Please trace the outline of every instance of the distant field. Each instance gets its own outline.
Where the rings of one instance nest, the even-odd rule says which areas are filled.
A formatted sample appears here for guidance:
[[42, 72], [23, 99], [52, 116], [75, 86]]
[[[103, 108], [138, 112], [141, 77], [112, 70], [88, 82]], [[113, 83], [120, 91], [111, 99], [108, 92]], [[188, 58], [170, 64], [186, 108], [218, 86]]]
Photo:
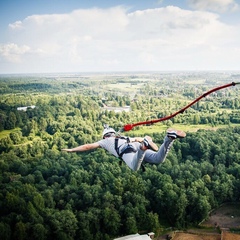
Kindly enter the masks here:
[[136, 85], [131, 85], [131, 83], [119, 83], [115, 84], [109, 84], [105, 86], [105, 89], [114, 89], [114, 90], [118, 89], [124, 92], [125, 91], [130, 91], [138, 89], [140, 89], [140, 85], [141, 86], [144, 84]]
[[[176, 231], [171, 233], [172, 240], [222, 240], [220, 239], [227, 240], [240, 240], [240, 236], [239, 232], [240, 228], [240, 203], [226, 203], [221, 206], [210, 213], [209, 218], [200, 224], [201, 228], [199, 229], [189, 229], [184, 232], [180, 231]], [[234, 229], [234, 232], [231, 232], [231, 229]], [[159, 238], [157, 239], [161, 240], [164, 238]]]
[[105, 91], [106, 90], [117, 91], [121, 93], [127, 92], [128, 93], [135, 93], [142, 88], [145, 83], [139, 83], [135, 85], [130, 84], [132, 83], [127, 82], [127, 83], [108, 84], [104, 86]]
[[199, 85], [200, 84], [204, 84], [206, 80], [204, 79], [195, 79], [191, 80], [183, 81], [189, 84]]
[[240, 203], [228, 203], [224, 204], [217, 209], [211, 212], [209, 218], [200, 225], [203, 226], [212, 227], [217, 226], [221, 228], [230, 228], [239, 229], [240, 231]]
[[[175, 124], [169, 127], [161, 123], [157, 123], [149, 126], [140, 126], [139, 129], [135, 128], [128, 132], [123, 132], [122, 135], [134, 136], [135, 135], [139, 136], [156, 133], [164, 133], [169, 128], [173, 128], [185, 131], [186, 132], [195, 132], [199, 130], [199, 129], [212, 130], [216, 130], [220, 128], [225, 128], [229, 127], [229, 125], [221, 125], [214, 127], [213, 127], [209, 125], [187, 125]], [[9, 130], [5, 130], [0, 132], [0, 139], [7, 137], [12, 132], [16, 132], [22, 130], [19, 128], [15, 128], [17, 129]], [[232, 127], [236, 126], [240, 126], [240, 124], [231, 124], [230, 126]]]
[[0, 132], [0, 139], [4, 138], [8, 136], [10, 136], [8, 135], [12, 132], [16, 132], [22, 130], [19, 128], [14, 128], [16, 129], [8, 130], [4, 130]]
[[[187, 125], [175, 124], [169, 127], [165, 125], [161, 124], [153, 124], [155, 125], [145, 126], [141, 126], [140, 129], [136, 130], [134, 129], [128, 132], [126, 132], [130, 135], [135, 135], [133, 134], [139, 135], [157, 133], [157, 132], [161, 133], [164, 132], [169, 128], [174, 128], [185, 131], [186, 132], [195, 132], [199, 130], [200, 129], [211, 130], [215, 130], [219, 128], [225, 128], [229, 127], [229, 125], [221, 125], [214, 127], [213, 127], [210, 125]], [[232, 127], [236, 126], [240, 126], [240, 124], [231, 124]]]

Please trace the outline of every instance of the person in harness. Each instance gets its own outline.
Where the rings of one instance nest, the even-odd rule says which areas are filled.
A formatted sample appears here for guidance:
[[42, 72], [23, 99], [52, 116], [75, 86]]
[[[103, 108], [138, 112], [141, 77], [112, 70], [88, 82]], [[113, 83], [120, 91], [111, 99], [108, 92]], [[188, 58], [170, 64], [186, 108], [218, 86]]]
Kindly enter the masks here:
[[151, 136], [139, 137], [131, 137], [119, 136], [113, 128], [106, 126], [103, 131], [102, 135], [102, 139], [94, 143], [86, 144], [70, 149], [62, 149], [62, 151], [71, 152], [81, 152], [90, 150], [98, 148], [102, 148], [104, 149], [113, 155], [123, 160], [131, 170], [138, 171], [142, 165], [142, 163], [158, 164], [163, 163], [175, 139], [180, 138], [184, 138], [186, 135], [186, 133], [180, 130], [168, 129], [163, 143], [158, 150], [157, 145], [153, 142]]

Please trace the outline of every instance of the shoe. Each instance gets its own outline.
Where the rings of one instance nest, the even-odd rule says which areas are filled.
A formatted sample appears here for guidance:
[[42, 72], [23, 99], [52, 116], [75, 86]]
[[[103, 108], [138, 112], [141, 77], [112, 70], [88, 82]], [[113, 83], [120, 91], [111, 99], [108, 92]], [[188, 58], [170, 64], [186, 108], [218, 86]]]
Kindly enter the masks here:
[[173, 139], [179, 138], [183, 138], [187, 135], [186, 134], [184, 131], [172, 129], [170, 127], [167, 131], [167, 136]]
[[152, 141], [151, 137], [147, 136], [145, 136], [143, 142], [144, 146], [148, 149], [155, 151], [158, 151], [158, 146]]

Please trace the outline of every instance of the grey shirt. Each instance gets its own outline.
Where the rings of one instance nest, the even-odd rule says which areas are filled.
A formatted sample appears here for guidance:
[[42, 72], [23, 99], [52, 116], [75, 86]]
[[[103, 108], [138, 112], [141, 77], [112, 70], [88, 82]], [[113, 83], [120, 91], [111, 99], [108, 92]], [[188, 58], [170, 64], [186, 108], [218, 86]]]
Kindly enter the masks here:
[[[98, 141], [99, 145], [110, 153], [117, 157], [119, 157], [115, 149], [115, 139], [117, 138], [113, 137], [108, 137], [110, 138], [101, 139], [103, 140]], [[121, 148], [128, 142], [126, 141], [128, 140], [124, 139], [119, 138], [118, 142], [118, 146], [121, 153]]]

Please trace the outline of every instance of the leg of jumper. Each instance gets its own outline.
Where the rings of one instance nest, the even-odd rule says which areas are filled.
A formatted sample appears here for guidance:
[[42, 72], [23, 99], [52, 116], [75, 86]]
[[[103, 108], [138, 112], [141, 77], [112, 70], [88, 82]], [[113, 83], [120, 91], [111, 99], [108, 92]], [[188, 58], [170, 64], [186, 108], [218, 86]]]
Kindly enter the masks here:
[[165, 161], [165, 159], [174, 141], [174, 140], [166, 136], [165, 136], [163, 144], [160, 147], [158, 151], [159, 152], [155, 152], [151, 150], [146, 150], [146, 152], [144, 158], [144, 162], [145, 162], [153, 164], [159, 164]]
[[139, 149], [138, 151], [134, 153], [135, 152], [123, 154], [122, 158], [124, 161], [129, 167], [130, 168], [135, 171], [139, 170], [140, 167], [143, 161], [144, 157], [146, 151]]

